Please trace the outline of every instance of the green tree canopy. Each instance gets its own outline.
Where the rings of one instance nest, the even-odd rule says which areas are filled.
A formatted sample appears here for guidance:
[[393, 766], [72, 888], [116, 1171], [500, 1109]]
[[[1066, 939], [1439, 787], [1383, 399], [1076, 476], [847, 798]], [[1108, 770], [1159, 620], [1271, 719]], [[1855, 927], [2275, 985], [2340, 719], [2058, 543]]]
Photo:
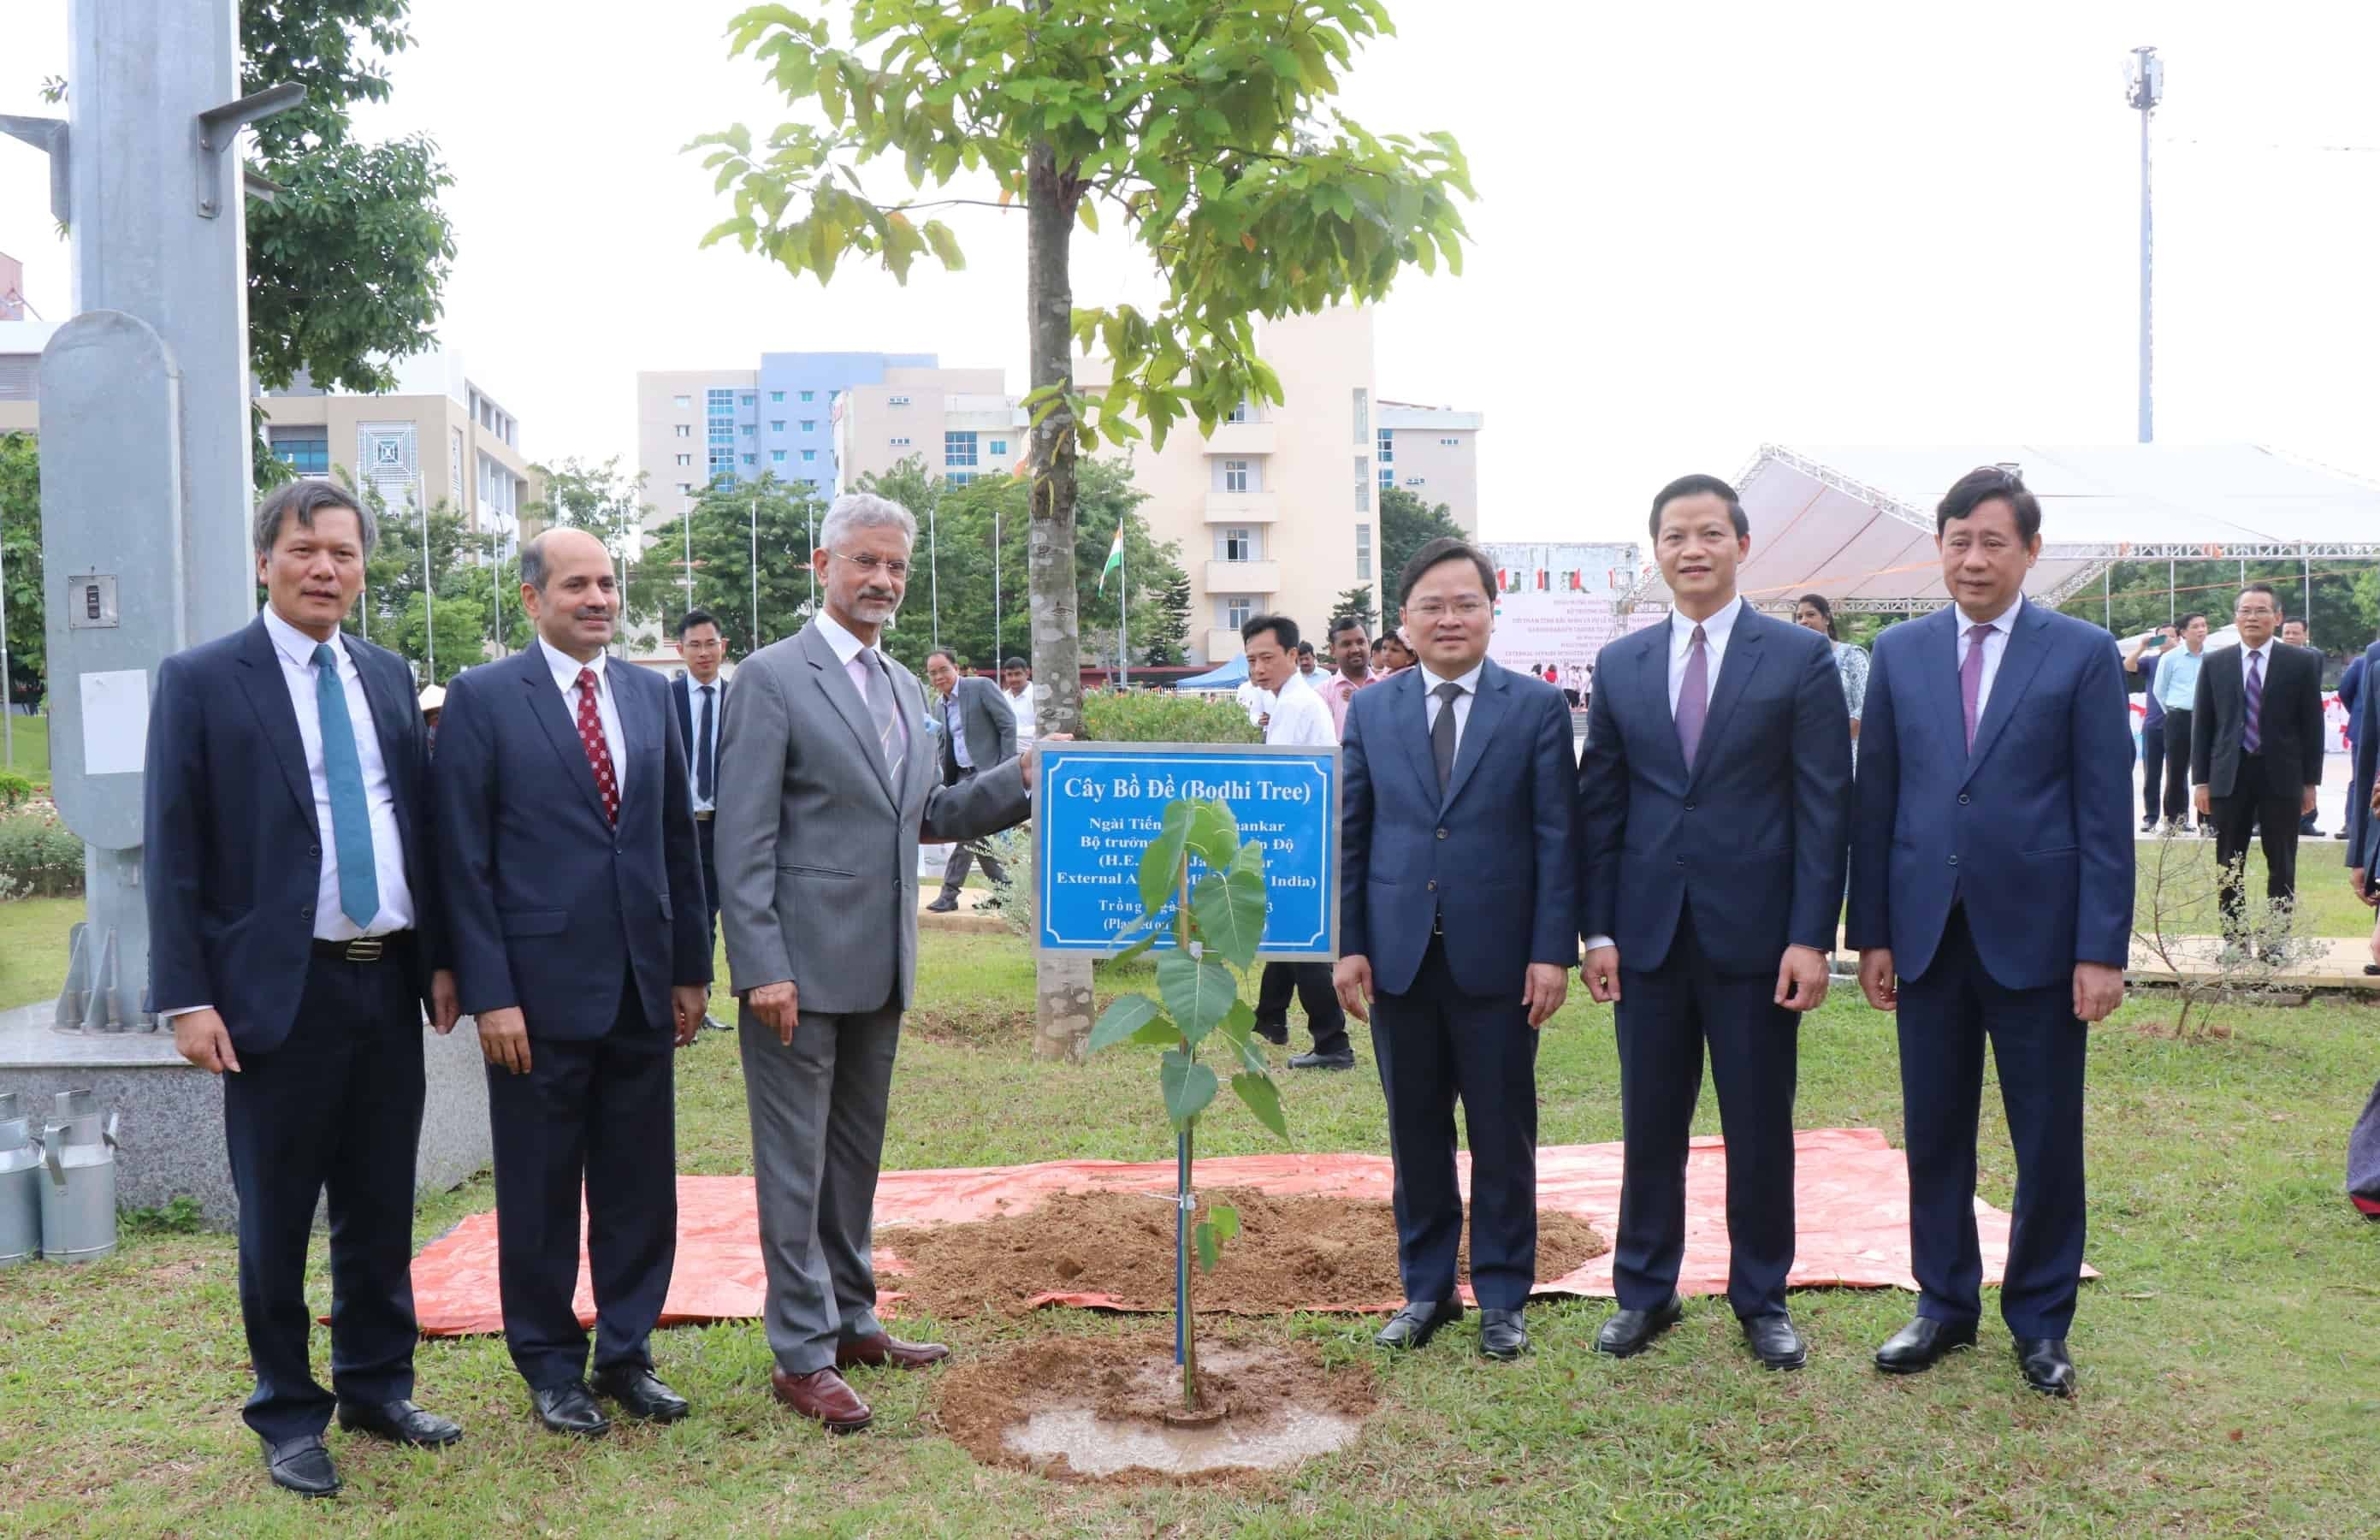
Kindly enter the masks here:
[[1383, 612], [1392, 619], [1402, 600], [1401, 585], [1403, 566], [1422, 546], [1439, 538], [1467, 539], [1464, 531], [1453, 521], [1446, 503], [1428, 504], [1402, 487], [1381, 488], [1378, 496], [1381, 564], [1379, 569]]
[[46, 654], [44, 596], [37, 451], [34, 437], [25, 432], [0, 433], [0, 563], [5, 563], [6, 637], [9, 661], [5, 697], [8, 703], [29, 703], [41, 698]]

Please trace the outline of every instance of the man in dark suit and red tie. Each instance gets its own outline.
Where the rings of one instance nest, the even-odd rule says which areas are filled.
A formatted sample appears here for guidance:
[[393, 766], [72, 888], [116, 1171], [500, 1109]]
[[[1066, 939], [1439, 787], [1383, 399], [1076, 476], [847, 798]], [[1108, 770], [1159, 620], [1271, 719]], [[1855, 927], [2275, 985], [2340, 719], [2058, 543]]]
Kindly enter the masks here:
[[[686, 753], [671, 721], [670, 690], [659, 675], [607, 659], [621, 600], [609, 551], [585, 531], [553, 527], [521, 548], [521, 597], [539, 639], [522, 653], [459, 673], [450, 685], [434, 774], [440, 859], [462, 1008], [475, 1017], [488, 1069], [499, 1230], [500, 1288], [507, 1347], [546, 1428], [591, 1437], [610, 1429], [595, 1393], [637, 1419], [667, 1422], [686, 1415], [688, 1403], [655, 1376], [649, 1343], [667, 1293], [675, 1248], [672, 1048], [691, 1042], [703, 1019], [711, 959]], [[597, 1315], [590, 1395], [587, 1336], [574, 1314], [583, 1184], [588, 1256]]]
[[[238, 1293], [255, 1387], [245, 1410], [274, 1484], [307, 1497], [330, 1497], [342, 1484], [322, 1436], [335, 1412], [340, 1426], [418, 1448], [453, 1444], [463, 1430], [411, 1402], [416, 1322], [409, 1271], [418, 1140], [425, 1098], [422, 1005], [443, 1034], [457, 1020], [454, 976], [433, 968], [440, 898], [430, 862], [426, 745], [408, 666], [395, 654], [342, 632], [377, 535], [371, 515], [335, 484], [306, 479], [279, 489], [258, 510], [254, 547], [268, 606], [247, 628], [166, 659], [159, 669], [147, 743], [143, 869], [152, 940], [150, 994], [185, 1059], [223, 1077], [225, 1131], [238, 1207]], [[310, 1372], [306, 1257], [318, 1203], [328, 1189], [332, 1391], [324, 1392]]]
[[1736, 590], [1737, 564], [1750, 552], [1750, 523], [1732, 487], [1700, 474], [1673, 480], [1654, 500], [1650, 538], [1675, 604], [1667, 624], [1642, 629], [1605, 648], [1578, 781], [1584, 976], [1595, 1000], [1616, 1004], [1625, 1150], [1613, 1278], [1620, 1309], [1597, 1333], [1597, 1352], [1631, 1357], [1682, 1316], [1676, 1286], [1686, 1235], [1686, 1154], [1707, 1043], [1727, 1148], [1730, 1304], [1753, 1352], [1769, 1369], [1800, 1369], [1807, 1356], [1784, 1299], [1795, 1251], [1793, 1113], [1799, 1016], [1824, 1002], [1842, 890], [1852, 779], [1850, 718], [1828, 637], [1749, 608]]
[[[2244, 860], [2260, 824], [2269, 901], [2285, 908], [2294, 905], [2296, 865], [2301, 819], [2315, 807], [2326, 751], [2319, 653], [2275, 640], [2282, 614], [2277, 593], [2269, 584], [2252, 583], [2241, 590], [2233, 614], [2240, 645], [2210, 653], [2197, 679], [2190, 749], [2197, 810], [2215, 824], [2222, 922], [2228, 945], [2244, 947], [2254, 943], [2244, 903]], [[2265, 940], [2266, 960], [2278, 960], [2278, 937]]]
[[1937, 509], [1937, 546], [1952, 606], [1880, 633], [1875, 645], [1857, 771], [1848, 933], [1869, 1003], [1898, 1014], [1914, 1273], [1921, 1291], [1916, 1318], [1877, 1350], [1879, 1370], [1914, 1374], [1977, 1340], [1982, 1268], [1974, 1212], [1977, 1126], [1986, 1043], [1994, 1052], [2018, 1173], [2001, 1308], [2025, 1382], [2046, 1395], [2070, 1395], [2076, 1376], [2066, 1341], [2078, 1291], [2084, 1236], [2083, 1087], [2088, 1028], [2121, 1003], [2131, 932], [2134, 875], [2129, 732], [2120, 657], [2107, 632], [2024, 600], [2022, 587], [2040, 550], [2041, 506], [2014, 471], [1985, 466], [1956, 482]]
[[1343, 736], [1339, 1002], [1371, 1026], [1390, 1120], [1400, 1270], [1407, 1302], [1376, 1339], [1383, 1347], [1417, 1348], [1463, 1313], [1454, 1280], [1464, 1211], [1456, 1179], [1454, 1106], [1461, 1099], [1471, 1154], [1471, 1281], [1482, 1313], [1478, 1350], [1489, 1358], [1514, 1359], [1528, 1347], [1523, 1311], [1534, 1283], [1536, 1247], [1536, 1032], [1561, 1005], [1576, 954], [1573, 760], [1568, 709], [1559, 690], [1486, 657], [1493, 620], [1494, 566], [1474, 546], [1447, 538], [1423, 545], [1402, 570], [1403, 620], [1420, 663], [1353, 697]]

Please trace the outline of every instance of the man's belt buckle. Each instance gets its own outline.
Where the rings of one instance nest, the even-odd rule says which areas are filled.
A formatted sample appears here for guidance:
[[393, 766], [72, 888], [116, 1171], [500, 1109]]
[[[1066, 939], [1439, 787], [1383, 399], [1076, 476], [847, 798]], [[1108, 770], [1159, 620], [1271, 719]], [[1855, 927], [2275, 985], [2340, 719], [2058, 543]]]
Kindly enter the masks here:
[[350, 940], [346, 944], [343, 959], [351, 963], [371, 963], [381, 960], [384, 948], [383, 939], [375, 935]]

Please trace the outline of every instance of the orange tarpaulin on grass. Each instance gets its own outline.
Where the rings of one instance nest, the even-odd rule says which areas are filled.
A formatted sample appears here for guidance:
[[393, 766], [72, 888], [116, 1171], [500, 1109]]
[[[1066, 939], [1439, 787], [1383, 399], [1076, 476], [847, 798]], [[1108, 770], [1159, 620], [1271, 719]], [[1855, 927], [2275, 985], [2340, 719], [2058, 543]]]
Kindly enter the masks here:
[[[1790, 1285], [1911, 1288], [1904, 1157], [1873, 1128], [1801, 1131], [1796, 1137], [1797, 1258]], [[1171, 1194], [1176, 1178], [1173, 1162], [1054, 1161], [1017, 1167], [886, 1171], [879, 1183], [875, 1253], [885, 1304], [896, 1303], [901, 1225], [980, 1219], [1025, 1211], [1053, 1193], [1111, 1190]], [[760, 1316], [765, 1290], [751, 1178], [680, 1176], [678, 1250], [662, 1324], [700, 1323]], [[501, 1332], [495, 1214], [475, 1214], [427, 1247], [412, 1267], [419, 1328], [428, 1336]], [[1280, 1194], [1319, 1194], [1388, 1203], [1392, 1171], [1387, 1157], [1363, 1154], [1287, 1154], [1203, 1158], [1196, 1169], [1203, 1189], [1251, 1188]], [[1719, 1138], [1694, 1139], [1688, 1160], [1688, 1220], [1680, 1291], [1688, 1295], [1724, 1293], [1730, 1255], [1725, 1223], [1725, 1149]], [[1538, 1151], [1538, 1207], [1579, 1215], [1608, 1238], [1616, 1235], [1622, 1146], [1616, 1143], [1544, 1147]], [[1979, 1201], [1976, 1207], [1985, 1284], [2002, 1280], [2010, 1217]], [[1611, 1295], [1609, 1252], [1560, 1279], [1537, 1284], [1539, 1295]], [[1317, 1301], [1308, 1309], [1389, 1313], [1400, 1301]], [[1106, 1296], [1051, 1291], [1034, 1303], [1111, 1308]], [[583, 1324], [595, 1317], [582, 1246], [577, 1310]], [[1459, 1168], [1467, 1192], [1468, 1158]]]

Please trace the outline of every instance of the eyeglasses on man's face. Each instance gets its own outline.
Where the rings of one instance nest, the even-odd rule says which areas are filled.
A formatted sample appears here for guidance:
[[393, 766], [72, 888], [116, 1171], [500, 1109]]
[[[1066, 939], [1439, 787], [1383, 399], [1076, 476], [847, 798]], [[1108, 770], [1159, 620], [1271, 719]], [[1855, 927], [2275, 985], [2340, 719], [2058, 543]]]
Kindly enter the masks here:
[[1473, 620], [1485, 613], [1490, 606], [1485, 599], [1466, 597], [1449, 602], [1433, 599], [1422, 601], [1412, 607], [1412, 612], [1425, 621], [1434, 621], [1451, 613], [1459, 620]]
[[852, 564], [871, 576], [880, 573], [897, 581], [905, 581], [911, 572], [911, 564], [907, 560], [899, 558], [884, 559], [870, 553], [852, 554], [830, 551], [832, 556]]

